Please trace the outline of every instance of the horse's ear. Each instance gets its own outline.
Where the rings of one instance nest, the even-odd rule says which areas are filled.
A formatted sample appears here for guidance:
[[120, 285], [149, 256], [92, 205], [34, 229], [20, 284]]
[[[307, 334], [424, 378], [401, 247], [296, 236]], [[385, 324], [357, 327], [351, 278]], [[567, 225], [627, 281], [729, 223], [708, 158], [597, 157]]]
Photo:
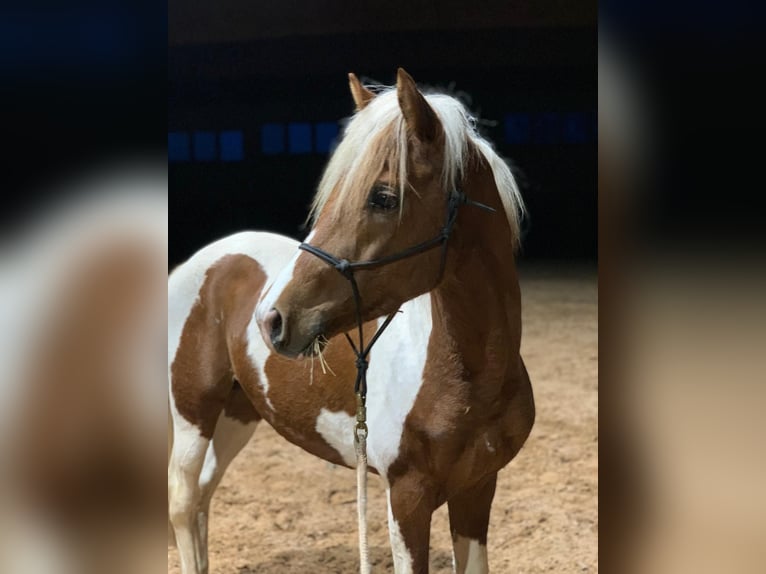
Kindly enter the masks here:
[[417, 88], [413, 79], [403, 68], [399, 68], [397, 74], [397, 94], [400, 107], [409, 131], [422, 141], [427, 142], [433, 141], [438, 134], [440, 125], [437, 115]]
[[363, 86], [354, 73], [349, 73], [348, 75], [350, 88], [357, 111], [361, 111], [375, 96], [375, 94]]

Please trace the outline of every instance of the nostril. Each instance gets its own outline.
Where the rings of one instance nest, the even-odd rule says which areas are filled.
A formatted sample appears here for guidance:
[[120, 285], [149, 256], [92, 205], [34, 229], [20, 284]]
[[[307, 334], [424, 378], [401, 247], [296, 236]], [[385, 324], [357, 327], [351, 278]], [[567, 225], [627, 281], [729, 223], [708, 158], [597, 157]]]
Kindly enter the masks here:
[[265, 320], [270, 338], [272, 342], [275, 346], [282, 342], [283, 328], [283, 322], [281, 314], [276, 309], [272, 309], [267, 314]]

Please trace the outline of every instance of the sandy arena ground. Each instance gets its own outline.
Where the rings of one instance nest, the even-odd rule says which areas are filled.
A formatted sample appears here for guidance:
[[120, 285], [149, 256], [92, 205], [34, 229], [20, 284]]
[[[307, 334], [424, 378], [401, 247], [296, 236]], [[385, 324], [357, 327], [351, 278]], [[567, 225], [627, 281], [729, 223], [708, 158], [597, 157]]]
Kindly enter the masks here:
[[[597, 552], [597, 289], [595, 272], [568, 272], [527, 269], [522, 272], [524, 331], [522, 353], [531, 377], [537, 405], [537, 423], [521, 453], [500, 474], [493, 508], [489, 536], [490, 570], [494, 573], [594, 573], [598, 571]], [[357, 541], [354, 472], [322, 461], [289, 444], [264, 423], [230, 468], [213, 500], [210, 533], [211, 573], [258, 574], [297, 573], [354, 573], [357, 568]], [[387, 534], [385, 494], [377, 477], [370, 480], [369, 503], [370, 551], [374, 572], [394, 572]], [[431, 573], [452, 573], [452, 556], [446, 505], [434, 513], [431, 540]], [[168, 549], [168, 572], [180, 573], [176, 550]]]

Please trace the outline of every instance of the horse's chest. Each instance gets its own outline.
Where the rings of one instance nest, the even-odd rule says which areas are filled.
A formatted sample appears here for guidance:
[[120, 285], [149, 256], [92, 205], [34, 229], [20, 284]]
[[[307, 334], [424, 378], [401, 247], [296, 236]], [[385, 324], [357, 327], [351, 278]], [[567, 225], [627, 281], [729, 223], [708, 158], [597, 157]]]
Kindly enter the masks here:
[[[407, 406], [408, 401], [406, 396], [385, 395], [381, 396], [377, 393], [369, 393], [367, 404], [368, 448], [369, 464], [384, 476], [388, 468], [400, 455], [405, 430], [405, 423], [409, 410]], [[355, 465], [355, 452], [353, 434], [356, 419], [344, 412], [334, 412], [323, 408], [316, 422], [317, 430], [326, 442], [338, 451], [347, 465], [351, 466]]]
[[[368, 447], [369, 464], [384, 476], [389, 466], [399, 457], [406, 420], [413, 408], [423, 383], [424, 371], [427, 360], [427, 348], [432, 326], [430, 295], [426, 294], [405, 303], [401, 308], [402, 316], [393, 321], [384, 336], [380, 338], [372, 350], [368, 372], [367, 421], [369, 430]], [[343, 412], [323, 408], [316, 422], [316, 428], [326, 442], [338, 451], [348, 466], [355, 465], [355, 454], [353, 436], [354, 418]]]

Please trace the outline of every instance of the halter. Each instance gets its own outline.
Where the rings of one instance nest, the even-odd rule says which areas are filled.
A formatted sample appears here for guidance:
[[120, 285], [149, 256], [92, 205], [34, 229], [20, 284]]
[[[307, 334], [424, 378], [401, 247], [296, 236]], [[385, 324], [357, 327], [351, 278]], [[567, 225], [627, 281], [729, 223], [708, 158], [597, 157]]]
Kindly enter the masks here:
[[[350, 283], [353, 295], [358, 333], [358, 346], [346, 332], [345, 335], [356, 357], [357, 376], [354, 387], [363, 416], [366, 403], [367, 385], [366, 375], [369, 364], [369, 353], [380, 336], [389, 325], [398, 311], [389, 314], [366, 346], [364, 340], [361, 296], [355, 277], [355, 271], [375, 269], [424, 253], [441, 246], [442, 250], [439, 278], [443, 276], [445, 267], [448, 241], [455, 224], [459, 208], [464, 205], [471, 205], [495, 213], [494, 208], [469, 199], [461, 190], [455, 189], [449, 196], [445, 223], [438, 235], [394, 254], [371, 260], [351, 262], [337, 257], [317, 247], [304, 242], [299, 245], [300, 249], [317, 257], [338, 271]], [[368, 432], [365, 422], [357, 412], [357, 432]]]

